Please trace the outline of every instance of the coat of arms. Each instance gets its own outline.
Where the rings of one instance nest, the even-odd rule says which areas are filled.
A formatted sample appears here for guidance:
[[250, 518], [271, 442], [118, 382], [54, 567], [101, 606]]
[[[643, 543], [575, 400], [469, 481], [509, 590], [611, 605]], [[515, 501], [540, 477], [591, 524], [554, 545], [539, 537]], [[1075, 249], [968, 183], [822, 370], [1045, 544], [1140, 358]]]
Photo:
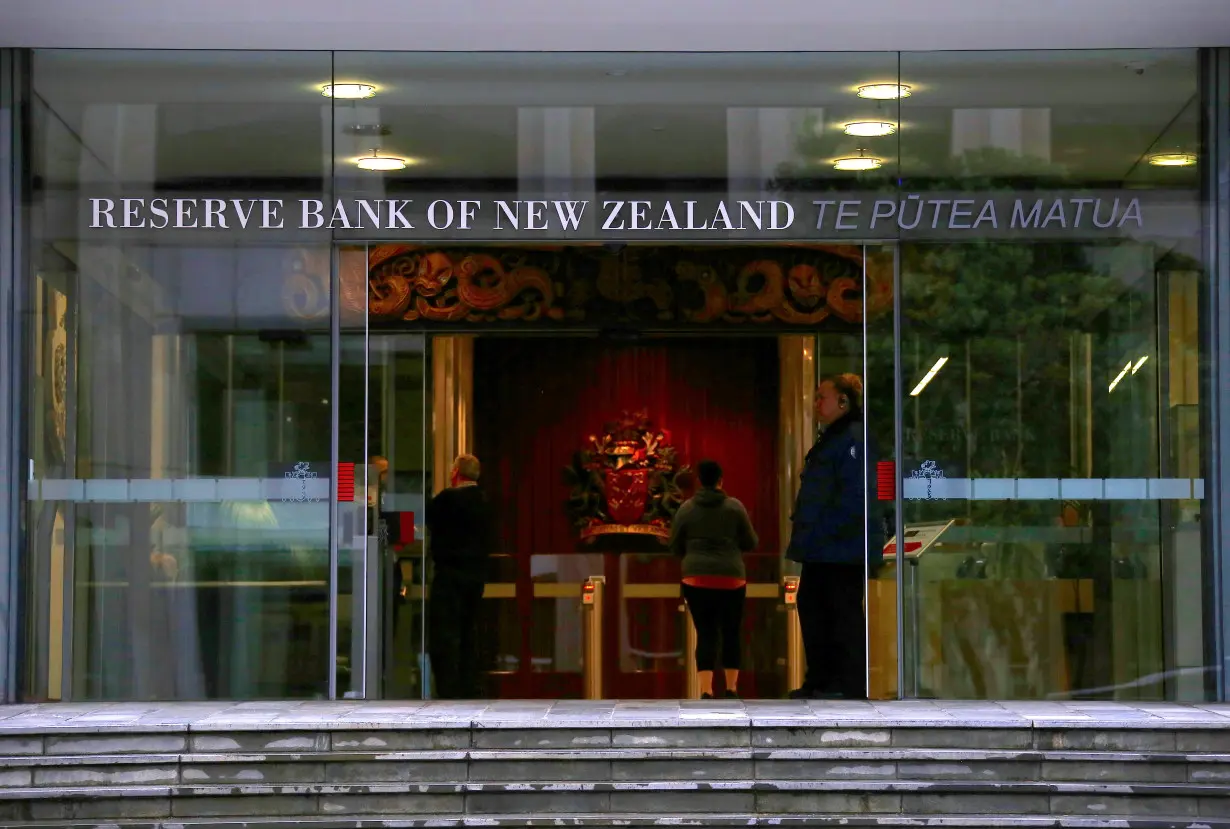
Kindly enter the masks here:
[[567, 508], [582, 540], [591, 542], [600, 535], [635, 534], [655, 536], [664, 542], [669, 536], [670, 521], [683, 498], [676, 478], [688, 468], [680, 464], [668, 430], [656, 427], [645, 411], [622, 414], [618, 420], [607, 424], [600, 435], [589, 435], [587, 448], [576, 453], [572, 465], [565, 470], [571, 492]]

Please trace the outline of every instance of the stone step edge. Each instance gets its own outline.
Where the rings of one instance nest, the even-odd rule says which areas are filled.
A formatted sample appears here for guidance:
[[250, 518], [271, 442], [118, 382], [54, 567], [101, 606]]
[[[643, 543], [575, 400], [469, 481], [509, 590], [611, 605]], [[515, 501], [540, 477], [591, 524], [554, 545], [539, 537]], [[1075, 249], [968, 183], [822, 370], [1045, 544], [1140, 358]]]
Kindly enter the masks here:
[[940, 732], [1143, 732], [1230, 731], [1230, 717], [1211, 716], [1207, 719], [1104, 719], [1032, 718], [955, 721], [951, 720], [885, 717], [881, 719], [847, 718], [827, 716], [805, 717], [704, 717], [624, 719], [561, 719], [548, 722], [522, 719], [496, 720], [461, 718], [390, 719], [277, 721], [157, 722], [142, 723], [94, 721], [87, 723], [64, 722], [28, 724], [0, 719], [0, 736], [62, 736], [66, 734], [101, 736], [143, 735], [177, 733], [203, 734], [259, 732], [420, 731], [489, 731], [512, 730], [542, 731], [647, 730], [763, 730], [807, 728], [834, 731], [922, 730]]
[[781, 781], [747, 780], [568, 781], [529, 783], [521, 782], [341, 783], [109, 785], [58, 787], [17, 787], [0, 790], [0, 801], [47, 800], [93, 800], [121, 797], [163, 798], [346, 795], [540, 794], [737, 792], [770, 793], [816, 793], [991, 794], [1230, 798], [1230, 780], [1223, 784], [1159, 783], [1053, 782], [873, 779], [869, 780], [793, 780]]
[[889, 748], [849, 748], [827, 749], [789, 748], [770, 749], [760, 748], [598, 748], [558, 749], [465, 749], [335, 750], [283, 752], [254, 750], [176, 753], [56, 754], [0, 755], [0, 768], [76, 765], [135, 765], [253, 763], [452, 762], [646, 761], [706, 760], [877, 762], [1020, 762], [1163, 764], [1230, 764], [1230, 753], [1218, 752], [1104, 751], [1013, 749]]
[[1230, 829], [1230, 818], [1150, 817], [1096, 817], [1072, 815], [1044, 816], [990, 815], [828, 814], [677, 814], [605, 813], [527, 817], [523, 815], [460, 816], [456, 815], [369, 815], [344, 818], [329, 816], [297, 816], [293, 817], [120, 819], [103, 821], [57, 820], [8, 822], [4, 826], [16, 829], [55, 827], [62, 829], [97, 829], [101, 825], [131, 829], [292, 829], [303, 826], [318, 829], [501, 829], [505, 827], [550, 827], [573, 826], [606, 829], [631, 826], [658, 827], [779, 827], [783, 826], [864, 827], [883, 829], [916, 829], [921, 826], [960, 829]]

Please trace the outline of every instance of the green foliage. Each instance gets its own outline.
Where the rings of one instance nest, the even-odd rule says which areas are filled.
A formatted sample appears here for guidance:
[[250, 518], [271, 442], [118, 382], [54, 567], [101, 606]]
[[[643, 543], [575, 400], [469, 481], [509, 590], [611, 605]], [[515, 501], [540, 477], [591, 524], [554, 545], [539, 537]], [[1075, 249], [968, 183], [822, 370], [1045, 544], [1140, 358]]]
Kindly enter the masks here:
[[[1116, 256], [1140, 257], [1139, 245], [1077, 241], [1017, 241], [974, 238], [957, 242], [903, 242], [899, 245], [904, 393], [908, 393], [940, 356], [950, 361], [920, 396], [905, 398], [905, 463], [933, 459], [964, 477], [1079, 477], [1085, 474], [1074, 428], [1096, 413], [1073, 414], [1086, 387], [1102, 388], [1103, 363], [1131, 333], [1130, 310], [1150, 305], [1152, 283], [1134, 287], [1121, 278]], [[876, 156], [897, 155], [912, 143], [886, 139], [852, 139], [834, 131], [818, 133], [813, 122], [802, 127], [796, 145], [801, 162], [780, 166], [772, 187], [782, 191], [852, 190], [951, 197], [954, 192], [993, 193], [1075, 189], [1063, 166], [1000, 149], [981, 149], [950, 158], [946, 147], [921, 145], [929, 160], [905, 155], [875, 172], [835, 175], [829, 164], [833, 157], [853, 154], [861, 144]], [[984, 526], [1044, 526], [1054, 522], [1057, 506], [1043, 502], [970, 501], [968, 518]], [[869, 325], [868, 364], [890, 372], [893, 364], [892, 325], [879, 320]], [[911, 505], [911, 521], [951, 512], [951, 501]], [[892, 406], [882, 395], [872, 405]]]

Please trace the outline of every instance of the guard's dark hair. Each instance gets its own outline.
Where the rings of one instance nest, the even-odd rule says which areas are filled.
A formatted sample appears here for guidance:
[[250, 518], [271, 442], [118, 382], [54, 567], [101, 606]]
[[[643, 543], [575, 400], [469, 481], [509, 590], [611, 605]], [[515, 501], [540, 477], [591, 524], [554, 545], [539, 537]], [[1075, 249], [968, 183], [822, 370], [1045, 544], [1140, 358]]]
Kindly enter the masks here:
[[840, 373], [823, 376], [818, 384], [830, 383], [838, 393], [843, 395], [849, 400], [849, 410], [856, 412], [861, 412], [863, 407], [863, 386], [861, 378], [857, 375], [852, 373]]
[[706, 488], [715, 488], [721, 481], [723, 477], [723, 472], [721, 467], [716, 461], [710, 460], [702, 460], [696, 467], [697, 476], [701, 485]]

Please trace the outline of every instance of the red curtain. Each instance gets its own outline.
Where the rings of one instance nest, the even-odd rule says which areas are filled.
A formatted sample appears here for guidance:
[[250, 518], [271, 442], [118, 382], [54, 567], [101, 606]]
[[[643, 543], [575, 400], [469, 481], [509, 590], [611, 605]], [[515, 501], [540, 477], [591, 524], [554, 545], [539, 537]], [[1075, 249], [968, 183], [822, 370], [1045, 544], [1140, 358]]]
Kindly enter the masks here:
[[760, 536], [760, 551], [778, 552], [776, 459], [778, 394], [777, 340], [770, 338], [691, 339], [624, 346], [595, 339], [553, 337], [549, 339], [478, 338], [474, 358], [475, 450], [483, 464], [484, 485], [496, 504], [502, 552], [523, 555], [581, 550], [564, 508], [568, 493], [563, 474], [573, 455], [623, 411], [647, 410], [656, 425], [670, 431], [681, 462], [693, 465], [706, 458], [718, 461], [725, 471], [725, 491], [744, 502]]
[[[492, 692], [498, 696], [569, 696], [579, 693], [579, 679], [528, 673], [532, 649], [529, 556], [591, 550], [579, 542], [564, 505], [570, 491], [563, 474], [574, 454], [622, 412], [646, 410], [657, 427], [669, 430], [681, 463], [693, 465], [706, 458], [718, 461], [724, 469], [726, 491], [744, 503], [759, 534], [763, 562], [749, 557], [749, 579], [775, 578], [779, 543], [777, 479], [778, 367], [776, 338], [664, 339], [629, 344], [594, 338], [481, 338], [476, 341], [474, 364], [475, 450], [483, 465], [483, 483], [496, 508], [501, 551], [517, 561], [518, 613], [522, 622], [519, 680], [507, 676]], [[611, 629], [608, 648], [608, 697], [679, 696], [680, 666], [649, 664], [638, 677], [618, 671], [619, 636]], [[654, 640], [645, 651], [678, 649], [678, 603], [658, 600], [656, 609], [640, 622], [641, 636]], [[626, 577], [630, 582], [670, 583], [679, 581], [679, 566], [673, 558], [625, 556]], [[608, 607], [619, 601], [618, 554], [607, 556]]]

